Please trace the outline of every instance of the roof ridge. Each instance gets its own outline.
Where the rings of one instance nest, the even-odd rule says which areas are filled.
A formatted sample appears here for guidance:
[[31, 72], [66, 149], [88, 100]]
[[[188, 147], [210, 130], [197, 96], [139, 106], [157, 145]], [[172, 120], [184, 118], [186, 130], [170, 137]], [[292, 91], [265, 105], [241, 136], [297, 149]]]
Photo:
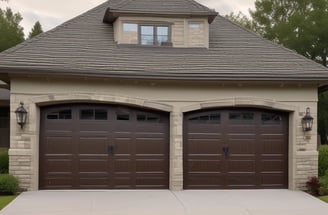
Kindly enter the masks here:
[[252, 34], [260, 39], [265, 42], [269, 43], [277, 48], [283, 49], [284, 51], [288, 52], [301, 59], [304, 59], [320, 68], [320, 69], [325, 68], [328, 72], [328, 68], [319, 63], [316, 62], [298, 53], [294, 50], [290, 49], [286, 47], [281, 44], [276, 43], [273, 41], [265, 38], [260, 35], [254, 31], [251, 30], [237, 23], [236, 23], [225, 17], [220, 15], [217, 15], [220, 17], [231, 23], [236, 26], [245, 31]]
[[14, 53], [22, 48], [27, 46], [31, 43], [39, 40], [55, 32], [72, 23], [78, 19], [83, 17], [87, 15], [87, 14], [100, 8], [107, 4], [110, 0], [109, 1], [107, 0], [107, 1], [95, 7], [90, 9], [83, 13], [77, 16], [72, 18], [61, 24], [48, 31], [42, 33], [36, 36], [31, 39], [28, 39], [17, 45], [2, 52], [0, 52], [0, 56], [5, 56]]

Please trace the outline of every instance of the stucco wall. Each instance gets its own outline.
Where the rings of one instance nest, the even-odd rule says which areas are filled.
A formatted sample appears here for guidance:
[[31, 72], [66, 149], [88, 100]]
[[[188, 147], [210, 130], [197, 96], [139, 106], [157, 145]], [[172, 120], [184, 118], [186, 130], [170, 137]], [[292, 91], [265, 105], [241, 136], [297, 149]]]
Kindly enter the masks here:
[[[231, 107], [235, 106], [246, 107], [253, 107], [282, 110], [289, 113], [289, 189], [304, 189], [305, 183], [310, 176], [317, 175], [317, 143], [316, 122], [312, 131], [306, 134], [302, 131], [301, 120], [307, 107], [311, 107], [311, 114], [316, 120], [317, 112], [317, 91], [316, 86], [288, 85], [265, 85], [225, 84], [219, 83], [205, 84], [153, 82], [96, 80], [88, 79], [76, 79], [68, 80], [37, 78], [13, 78], [11, 82], [11, 138], [10, 161], [10, 172], [18, 177], [22, 187], [31, 190], [38, 190], [38, 165], [40, 106], [50, 104], [76, 102], [94, 102], [117, 103], [155, 109], [170, 112], [170, 188], [174, 190], [181, 190], [183, 185], [182, 140], [182, 129], [183, 113], [199, 109], [217, 107]], [[21, 101], [25, 103], [25, 107], [29, 113], [27, 124], [22, 131], [16, 123], [14, 112]]]

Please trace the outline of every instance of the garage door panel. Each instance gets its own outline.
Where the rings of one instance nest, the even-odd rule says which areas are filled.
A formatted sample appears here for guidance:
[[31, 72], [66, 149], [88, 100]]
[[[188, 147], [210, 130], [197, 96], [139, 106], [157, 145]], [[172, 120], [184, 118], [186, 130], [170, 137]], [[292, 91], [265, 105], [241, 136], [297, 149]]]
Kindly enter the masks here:
[[262, 178], [262, 185], [266, 187], [278, 188], [277, 187], [287, 188], [286, 182], [286, 178], [284, 174], [282, 172], [281, 174], [277, 173], [275, 174], [263, 174], [261, 180]]
[[245, 187], [249, 188], [252, 187], [256, 187], [256, 181], [257, 177], [255, 173], [229, 173], [226, 179], [229, 187], [241, 188]]
[[162, 176], [148, 176], [145, 175], [141, 176], [137, 176], [136, 179], [136, 188], [139, 189], [162, 189], [167, 187], [166, 177]]
[[87, 155], [90, 154], [107, 155], [107, 143], [108, 141], [106, 137], [102, 137], [92, 138], [94, 137], [86, 138], [84, 137], [79, 139], [78, 150], [78, 154], [82, 155], [85, 154]]
[[222, 153], [222, 148], [224, 143], [222, 140], [218, 139], [188, 139], [189, 144], [187, 149], [186, 149], [188, 154], [191, 156], [193, 155], [212, 154], [217, 154], [217, 155]]
[[134, 167], [134, 162], [130, 161], [132, 160], [131, 158], [127, 159], [120, 159], [116, 157], [115, 156], [115, 160], [113, 164], [114, 172], [117, 173], [128, 173], [128, 174], [133, 171]]
[[47, 157], [45, 165], [47, 169], [49, 169], [48, 173], [71, 173], [73, 170], [72, 161], [74, 160], [70, 157], [66, 158], [53, 158]]
[[[184, 114], [184, 189], [199, 189], [211, 187], [215, 189], [243, 189], [266, 188], [283, 188], [287, 187], [288, 181], [288, 114], [275, 111], [270, 111], [248, 108], [233, 108], [229, 109], [209, 110], [202, 110]], [[221, 117], [217, 124], [203, 123], [198, 116], [207, 116], [214, 112]], [[220, 175], [211, 174], [207, 175], [202, 173], [213, 173], [220, 168]], [[271, 182], [266, 178], [268, 173], [275, 178]], [[208, 183], [218, 180], [221, 182], [218, 184], [209, 186]], [[263, 184], [263, 176], [266, 180]]]
[[286, 150], [286, 146], [282, 143], [285, 141], [273, 140], [262, 140], [262, 154], [272, 154], [270, 155], [274, 154], [281, 155], [285, 154]]
[[279, 172], [284, 172], [286, 168], [284, 164], [285, 164], [284, 160], [274, 160], [270, 159], [272, 160], [262, 160], [261, 163], [261, 169], [262, 173]]
[[59, 175], [55, 176], [51, 175], [52, 176], [48, 176], [45, 182], [44, 186], [47, 186], [49, 190], [50, 189], [71, 189], [73, 188], [72, 183], [73, 185], [73, 180], [72, 175]]
[[163, 166], [164, 158], [159, 158], [157, 159], [136, 159], [136, 173], [155, 173], [153, 174], [161, 173], [165, 173], [166, 167], [167, 166]]
[[195, 159], [190, 159], [189, 158], [188, 163], [189, 161], [188, 172], [192, 174], [201, 173], [218, 173], [223, 172], [223, 167], [222, 162], [221, 160], [217, 160]]
[[45, 151], [44, 149], [45, 154], [58, 154], [56, 155], [65, 154], [73, 154], [73, 146], [74, 148], [72, 137], [47, 137], [45, 141]]
[[100, 177], [102, 176], [90, 175], [88, 176], [84, 175], [80, 175], [79, 178], [79, 187], [82, 189], [107, 189], [109, 186], [108, 181], [108, 177], [106, 176]]
[[223, 188], [223, 187], [225, 183], [225, 178], [223, 174], [217, 173], [203, 173], [201, 174], [188, 174], [188, 176], [190, 179], [186, 185], [192, 189], [218, 189]]
[[248, 173], [255, 173], [256, 171], [256, 163], [255, 159], [253, 160], [231, 160], [227, 161], [228, 174], [229, 173], [241, 173], [239, 172]]
[[153, 154], [162, 155], [166, 153], [166, 141], [162, 138], [136, 138], [136, 145], [135, 143], [136, 149], [136, 155], [148, 154], [152, 155]]
[[[130, 156], [131, 152], [135, 149], [133, 149], [134, 142], [132, 138], [128, 137], [124, 138], [122, 137], [120, 138], [116, 137], [112, 143], [110, 142], [107, 147], [113, 146], [113, 151], [112, 153], [116, 155], [114, 156]], [[106, 150], [107, 153], [108, 149], [108, 148]], [[130, 134], [129, 135], [130, 137]]]
[[79, 169], [79, 173], [97, 173], [95, 174], [102, 173], [106, 173], [106, 175], [109, 169], [107, 156], [106, 158], [105, 156], [102, 158], [81, 158], [80, 156], [79, 162], [79, 166], [78, 164]]

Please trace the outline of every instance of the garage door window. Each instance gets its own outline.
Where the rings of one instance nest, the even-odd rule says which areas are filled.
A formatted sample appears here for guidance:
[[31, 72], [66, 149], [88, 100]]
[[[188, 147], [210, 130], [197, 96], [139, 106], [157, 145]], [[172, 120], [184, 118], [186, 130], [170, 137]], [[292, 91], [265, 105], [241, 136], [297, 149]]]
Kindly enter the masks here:
[[85, 110], [81, 110], [80, 113], [80, 119], [83, 120], [107, 120], [108, 118], [107, 110], [99, 110], [91, 109], [87, 109]]
[[220, 114], [215, 113], [213, 114], [209, 114], [196, 116], [189, 118], [189, 121], [192, 123], [209, 124], [220, 124], [221, 116]]
[[52, 112], [47, 115], [47, 119], [54, 120], [68, 120], [72, 119], [72, 114], [71, 110], [60, 110], [62, 111], [58, 111]]
[[150, 114], [137, 114], [137, 121], [142, 122], [153, 122], [151, 123], [155, 122], [159, 123], [161, 122], [161, 118], [158, 116]]
[[262, 124], [270, 124], [268, 125], [277, 124], [281, 124], [282, 118], [282, 116], [278, 114], [270, 113], [265, 113], [261, 115]]
[[253, 123], [254, 119], [254, 113], [250, 113], [244, 112], [245, 113], [237, 112], [231, 112], [233, 113], [229, 113], [229, 118], [233, 124], [246, 124]]
[[117, 114], [117, 120], [124, 121], [128, 121], [130, 119], [130, 115], [128, 114]]

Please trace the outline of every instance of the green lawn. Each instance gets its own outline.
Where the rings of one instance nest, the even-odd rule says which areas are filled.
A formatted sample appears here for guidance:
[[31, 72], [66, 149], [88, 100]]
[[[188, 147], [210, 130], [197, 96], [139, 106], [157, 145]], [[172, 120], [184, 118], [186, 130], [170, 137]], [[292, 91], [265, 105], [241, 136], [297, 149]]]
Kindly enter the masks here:
[[320, 199], [328, 203], [328, 196], [323, 196], [321, 197], [320, 198]]
[[13, 200], [18, 196], [14, 195], [11, 195], [13, 196], [0, 196], [0, 210], [1, 210]]

